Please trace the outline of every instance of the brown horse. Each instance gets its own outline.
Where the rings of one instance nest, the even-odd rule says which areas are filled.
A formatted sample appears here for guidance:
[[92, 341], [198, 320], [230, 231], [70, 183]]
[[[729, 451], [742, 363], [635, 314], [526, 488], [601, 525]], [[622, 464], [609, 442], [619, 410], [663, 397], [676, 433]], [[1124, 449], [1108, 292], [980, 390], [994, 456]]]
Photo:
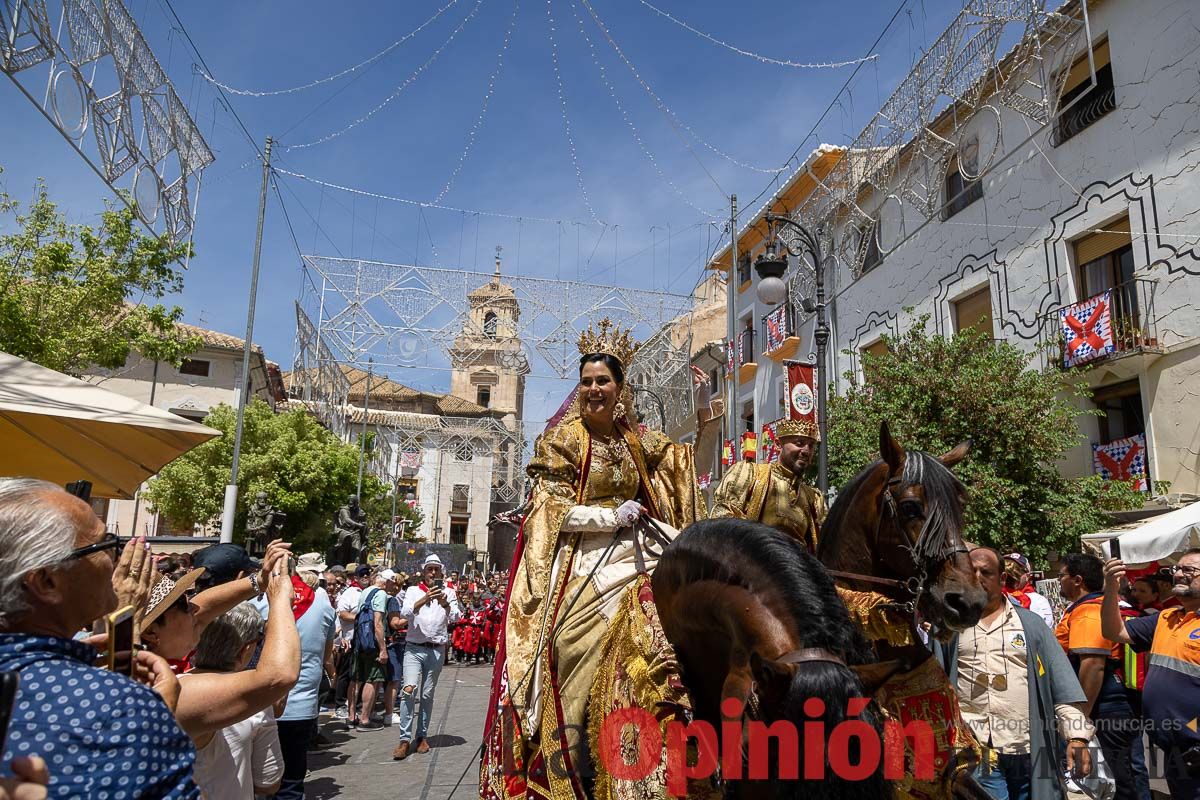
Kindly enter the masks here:
[[[875, 656], [839, 597], [829, 573], [793, 539], [762, 525], [726, 519], [696, 523], [664, 549], [653, 578], [654, 599], [665, 635], [675, 648], [684, 683], [689, 687], [697, 718], [717, 728], [720, 752], [741, 751], [754, 762], [754, 744], [750, 723], [790, 722], [793, 731], [819, 730], [827, 745], [836, 725], [853, 716], [860, 732], [881, 729], [879, 708], [865, 701], [874, 687], [859, 676], [876, 674]], [[906, 609], [910, 626], [916, 609], [939, 630], [961, 630], [976, 623], [986, 601], [967, 559], [961, 536], [963, 487], [947, 469], [966, 455], [966, 443], [940, 459], [915, 451], [905, 452], [884, 427], [881, 432], [882, 460], [869, 466], [842, 491], [821, 534], [820, 558], [841, 580], [890, 596], [896, 607]], [[892, 794], [882, 767], [850, 777], [833, 763], [848, 753], [851, 764], [871, 749], [862, 743], [815, 750], [824, 756], [824, 780], [815, 780], [806, 760], [798, 780], [789, 780], [787, 748], [810, 752], [803, 733], [798, 740], [771, 742], [768, 762], [776, 771], [766, 780], [735, 780], [726, 770], [723, 787], [727, 796], [775, 798], [884, 798]], [[880, 659], [901, 659], [905, 669], [928, 655], [912, 630], [915, 648], [880, 649]], [[807, 703], [814, 697], [822, 701], [819, 707]], [[804, 727], [819, 720], [821, 729]]]

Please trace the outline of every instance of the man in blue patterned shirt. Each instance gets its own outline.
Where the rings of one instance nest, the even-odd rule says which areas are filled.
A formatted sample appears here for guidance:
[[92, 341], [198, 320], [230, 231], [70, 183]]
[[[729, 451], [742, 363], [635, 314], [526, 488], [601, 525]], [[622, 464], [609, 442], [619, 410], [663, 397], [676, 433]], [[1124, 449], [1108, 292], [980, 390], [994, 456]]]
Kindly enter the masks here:
[[163, 660], [147, 652], [137, 653], [138, 671], [146, 685], [91, 665], [98, 655], [94, 648], [71, 637], [118, 606], [112, 580], [119, 545], [87, 504], [54, 485], [30, 479], [0, 478], [0, 670], [17, 670], [20, 683], [4, 752], [0, 759], [0, 774], [5, 774], [14, 757], [40, 755], [49, 767], [49, 797], [118, 800], [141, 798], [199, 799], [201, 793], [191, 778], [196, 756], [192, 743], [176, 723], [169, 704], [178, 698], [178, 683]]

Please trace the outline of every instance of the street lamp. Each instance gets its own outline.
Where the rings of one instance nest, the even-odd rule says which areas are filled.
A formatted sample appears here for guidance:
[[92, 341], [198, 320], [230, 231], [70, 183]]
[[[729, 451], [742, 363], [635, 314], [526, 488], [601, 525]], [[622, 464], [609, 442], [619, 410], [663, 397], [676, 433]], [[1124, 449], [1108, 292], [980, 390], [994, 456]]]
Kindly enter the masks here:
[[[827, 377], [825, 373], [829, 329], [825, 312], [824, 267], [819, 241], [807, 228], [786, 216], [767, 213], [765, 218], [768, 228], [766, 247], [753, 264], [760, 279], [757, 295], [764, 304], [777, 305], [786, 298], [786, 285], [782, 279], [787, 269], [786, 253], [800, 258], [806, 250], [811, 255], [815, 274], [815, 300], [816, 322], [814, 337], [816, 346], [817, 410], [819, 439], [818, 448], [818, 487], [823, 496], [828, 496], [826, 393]], [[778, 237], [777, 224], [789, 226], [797, 233], [802, 249], [797, 253]], [[804, 304], [809, 311], [807, 297]]]

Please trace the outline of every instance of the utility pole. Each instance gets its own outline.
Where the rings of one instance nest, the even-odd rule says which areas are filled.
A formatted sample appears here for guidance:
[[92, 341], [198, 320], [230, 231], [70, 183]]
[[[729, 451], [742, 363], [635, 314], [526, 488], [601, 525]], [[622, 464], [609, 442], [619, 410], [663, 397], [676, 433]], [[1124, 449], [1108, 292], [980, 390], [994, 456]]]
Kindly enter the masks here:
[[365, 440], [369, 414], [369, 394], [370, 390], [373, 366], [372, 360], [368, 358], [368, 370], [364, 398], [364, 402], [363, 421], [360, 434], [360, 450], [358, 467], [357, 486], [356, 494], [361, 502], [361, 496], [364, 468]]
[[225, 490], [220, 539], [221, 543], [231, 543], [238, 492], [237, 482], [243, 431], [245, 409], [250, 397], [250, 364], [257, 294], [270, 167], [271, 152], [273, 140], [267, 136], [264, 153], [262, 180], [248, 304], [247, 329], [244, 344], [241, 377], [241, 393], [237, 409], [234, 445], [230, 480]]
[[[732, 363], [732, 370], [727, 379], [727, 404], [725, 417], [726, 429], [725, 440], [733, 440], [735, 452], [740, 445], [737, 440], [735, 425], [736, 404], [740, 355], [737, 340], [737, 315], [736, 311], [738, 242], [737, 226], [738, 206], [737, 197], [734, 193], [730, 199], [731, 258], [727, 284], [728, 325], [727, 326], [729, 347], [732, 353], [726, 353], [727, 363]], [[723, 455], [724, 442], [722, 442], [721, 451]]]

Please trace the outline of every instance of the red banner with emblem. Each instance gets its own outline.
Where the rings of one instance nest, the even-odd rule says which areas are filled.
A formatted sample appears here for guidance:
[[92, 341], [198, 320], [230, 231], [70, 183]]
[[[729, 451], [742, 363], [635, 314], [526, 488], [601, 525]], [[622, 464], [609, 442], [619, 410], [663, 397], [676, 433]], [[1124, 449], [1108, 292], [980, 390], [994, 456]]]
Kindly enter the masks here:
[[816, 396], [818, 378], [814, 364], [806, 362], [785, 361], [787, 373], [787, 384], [786, 384], [789, 418], [795, 420], [809, 420], [815, 425], [817, 421]]
[[788, 306], [786, 302], [765, 316], [765, 352], [773, 352], [783, 346], [786, 340], [790, 336]]

